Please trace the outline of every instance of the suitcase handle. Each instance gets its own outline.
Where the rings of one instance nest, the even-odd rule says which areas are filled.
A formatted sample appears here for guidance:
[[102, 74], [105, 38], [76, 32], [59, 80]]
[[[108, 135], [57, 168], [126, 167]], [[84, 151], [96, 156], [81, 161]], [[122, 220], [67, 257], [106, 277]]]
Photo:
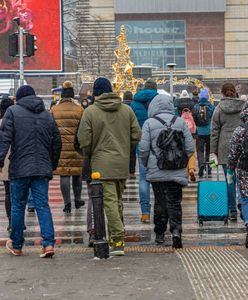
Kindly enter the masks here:
[[[204, 164], [206, 167], [206, 179], [208, 179], [208, 174], [209, 166], [212, 164], [209, 162], [205, 162]], [[219, 181], [220, 177], [219, 170], [219, 166], [222, 166], [222, 164], [218, 164], [217, 166], [216, 164], [217, 170], [217, 181]]]

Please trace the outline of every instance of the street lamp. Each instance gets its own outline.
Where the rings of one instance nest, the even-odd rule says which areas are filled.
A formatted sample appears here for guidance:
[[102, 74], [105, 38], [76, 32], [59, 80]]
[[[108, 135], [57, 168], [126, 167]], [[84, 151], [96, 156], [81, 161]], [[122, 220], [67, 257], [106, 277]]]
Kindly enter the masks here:
[[166, 65], [169, 69], [170, 73], [170, 93], [173, 101], [173, 71], [176, 66], [176, 63], [169, 63]]

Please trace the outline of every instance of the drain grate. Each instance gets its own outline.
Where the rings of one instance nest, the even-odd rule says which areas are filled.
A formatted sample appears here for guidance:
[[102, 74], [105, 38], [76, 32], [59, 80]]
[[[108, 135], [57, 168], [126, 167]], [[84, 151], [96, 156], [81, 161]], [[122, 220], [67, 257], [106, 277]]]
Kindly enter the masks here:
[[229, 300], [238, 299], [242, 300], [248, 298], [247, 281], [248, 283], [248, 262], [242, 255], [234, 250], [244, 249], [244, 247], [226, 247], [224, 248], [212, 248], [206, 249], [202, 248], [194, 249], [188, 249], [185, 251], [178, 251], [177, 254], [181, 259], [186, 270], [190, 281], [198, 300], [216, 300], [220, 299]]

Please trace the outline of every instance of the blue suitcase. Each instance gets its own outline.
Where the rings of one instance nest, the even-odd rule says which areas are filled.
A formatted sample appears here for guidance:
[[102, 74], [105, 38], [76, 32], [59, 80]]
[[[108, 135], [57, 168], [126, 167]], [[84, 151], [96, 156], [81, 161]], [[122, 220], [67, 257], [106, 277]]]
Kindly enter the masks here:
[[224, 224], [228, 224], [229, 211], [228, 206], [228, 198], [227, 185], [226, 181], [219, 181], [219, 169], [217, 166], [217, 181], [212, 181], [208, 180], [208, 176], [206, 181], [200, 181], [198, 184], [198, 217], [199, 225], [203, 225], [203, 221], [224, 221]]

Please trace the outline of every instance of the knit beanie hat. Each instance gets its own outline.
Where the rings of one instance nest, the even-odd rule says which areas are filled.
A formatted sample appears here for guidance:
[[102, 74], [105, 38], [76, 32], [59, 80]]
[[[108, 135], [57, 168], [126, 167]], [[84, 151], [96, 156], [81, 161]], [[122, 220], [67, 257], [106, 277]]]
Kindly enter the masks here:
[[157, 84], [153, 79], [149, 79], [145, 82], [144, 89], [158, 90], [157, 89]]
[[189, 94], [188, 94], [187, 90], [182, 90], [181, 95], [180, 93], [180, 98], [190, 98]]
[[3, 95], [2, 98], [0, 106], [1, 119], [3, 117], [8, 107], [14, 105], [14, 100], [12, 99], [7, 95]]
[[108, 93], [113, 92], [111, 83], [110, 82], [107, 78], [103, 77], [99, 77], [99, 78], [95, 80], [93, 88], [93, 95], [94, 97], [102, 95], [104, 93]]
[[132, 100], [133, 99], [133, 95], [131, 91], [126, 91], [123, 95], [123, 100]]
[[36, 95], [34, 90], [31, 86], [27, 85], [25, 85], [21, 86], [17, 91], [16, 96], [16, 101], [20, 100], [22, 98], [27, 96]]
[[70, 81], [65, 81], [63, 84], [62, 92], [61, 93], [61, 97], [64, 98], [74, 98], [74, 94], [73, 83]]
[[203, 88], [205, 89], [202, 89], [199, 95], [199, 98], [202, 99], [203, 98], [208, 100], [209, 98], [209, 93], [207, 88]]

